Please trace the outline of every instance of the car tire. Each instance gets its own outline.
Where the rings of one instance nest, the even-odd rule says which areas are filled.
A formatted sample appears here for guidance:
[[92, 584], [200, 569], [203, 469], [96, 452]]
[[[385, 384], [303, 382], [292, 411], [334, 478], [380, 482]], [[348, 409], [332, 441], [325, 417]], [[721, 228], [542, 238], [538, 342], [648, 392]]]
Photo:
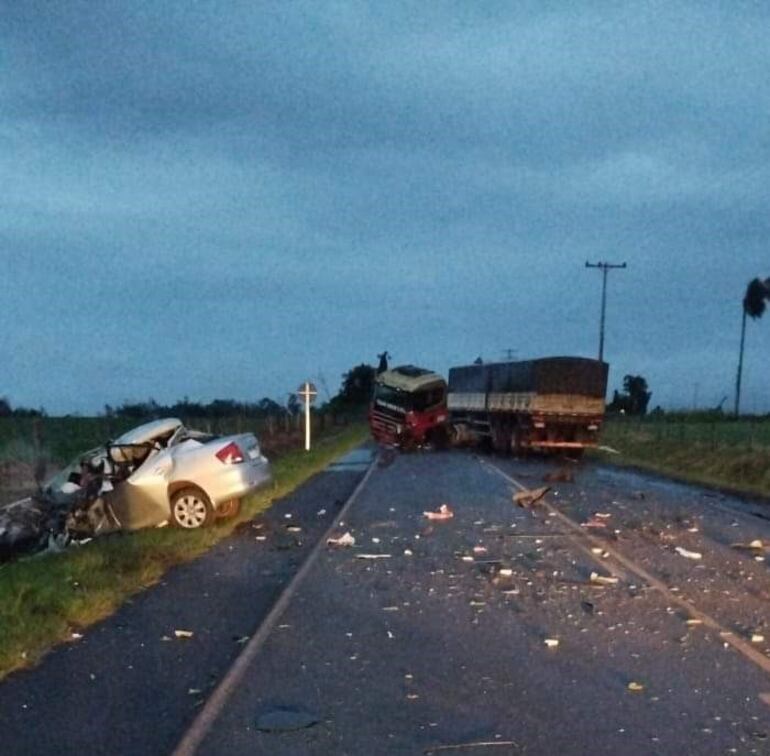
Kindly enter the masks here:
[[202, 490], [194, 487], [188, 487], [175, 492], [171, 498], [171, 518], [174, 525], [179, 528], [188, 530], [197, 529], [211, 525], [215, 518], [215, 512], [210, 500]]

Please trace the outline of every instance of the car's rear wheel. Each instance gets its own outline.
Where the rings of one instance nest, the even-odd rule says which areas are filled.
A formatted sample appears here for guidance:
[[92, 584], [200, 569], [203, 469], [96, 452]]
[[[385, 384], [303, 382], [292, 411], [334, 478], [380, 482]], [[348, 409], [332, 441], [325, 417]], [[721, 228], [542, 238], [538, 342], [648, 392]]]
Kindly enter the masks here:
[[208, 526], [213, 522], [215, 516], [214, 509], [207, 495], [199, 489], [191, 487], [182, 489], [173, 495], [171, 501], [171, 514], [174, 525], [184, 529], [195, 529]]
[[236, 498], [225, 501], [217, 506], [217, 517], [222, 518], [231, 518], [236, 516], [240, 512], [241, 500]]

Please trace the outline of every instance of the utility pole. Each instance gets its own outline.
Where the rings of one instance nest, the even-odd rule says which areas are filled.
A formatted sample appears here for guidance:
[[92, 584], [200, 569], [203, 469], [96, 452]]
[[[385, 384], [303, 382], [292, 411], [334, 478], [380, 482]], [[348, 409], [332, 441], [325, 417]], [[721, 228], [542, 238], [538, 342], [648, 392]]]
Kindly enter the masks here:
[[507, 361], [512, 361], [518, 350], [512, 348], [508, 348], [503, 350], [503, 352]]
[[603, 362], [605, 324], [607, 275], [610, 270], [615, 269], [625, 269], [627, 266], [626, 262], [619, 264], [604, 262], [592, 263], [586, 262], [584, 267], [589, 268], [600, 269], [603, 275], [601, 307], [600, 330], [599, 353], [598, 360]]

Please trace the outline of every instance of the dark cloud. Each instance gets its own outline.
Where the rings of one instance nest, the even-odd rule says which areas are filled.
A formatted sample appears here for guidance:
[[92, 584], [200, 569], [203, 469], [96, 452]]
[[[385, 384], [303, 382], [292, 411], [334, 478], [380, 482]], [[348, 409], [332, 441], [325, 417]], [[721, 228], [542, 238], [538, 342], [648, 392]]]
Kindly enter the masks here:
[[[0, 205], [0, 259], [8, 281], [0, 346], [9, 366], [3, 388], [13, 401], [61, 410], [91, 410], [126, 398], [282, 395], [308, 374], [323, 371], [334, 388], [342, 370], [387, 348], [400, 360], [447, 366], [516, 347], [521, 357], [555, 352], [595, 353], [600, 279], [582, 267], [586, 259], [627, 259], [629, 270], [612, 275], [607, 345], [615, 383], [628, 371], [647, 374], [656, 401], [686, 404], [697, 381], [701, 399], [715, 402], [732, 387], [742, 291], [750, 277], [770, 275], [767, 264], [770, 88], [766, 4], [747, 2], [562, 3], [328, 3], [278, 2], [52, 3], [29, 0], [6, 9], [2, 20], [3, 64], [0, 68], [0, 168], [9, 188]], [[746, 397], [758, 407], [765, 402], [757, 357], [770, 346], [766, 323], [750, 328]]]

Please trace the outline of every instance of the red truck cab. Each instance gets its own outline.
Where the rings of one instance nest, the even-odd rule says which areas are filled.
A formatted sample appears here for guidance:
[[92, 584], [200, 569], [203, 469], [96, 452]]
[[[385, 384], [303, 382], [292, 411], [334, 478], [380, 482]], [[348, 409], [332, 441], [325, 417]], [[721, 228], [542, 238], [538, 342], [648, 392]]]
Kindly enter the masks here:
[[447, 385], [443, 377], [431, 371], [410, 365], [405, 365], [385, 371], [376, 377], [373, 397], [370, 405], [368, 418], [372, 435], [377, 442], [409, 448], [429, 443], [442, 445], [447, 437], [448, 417], [446, 401]]

